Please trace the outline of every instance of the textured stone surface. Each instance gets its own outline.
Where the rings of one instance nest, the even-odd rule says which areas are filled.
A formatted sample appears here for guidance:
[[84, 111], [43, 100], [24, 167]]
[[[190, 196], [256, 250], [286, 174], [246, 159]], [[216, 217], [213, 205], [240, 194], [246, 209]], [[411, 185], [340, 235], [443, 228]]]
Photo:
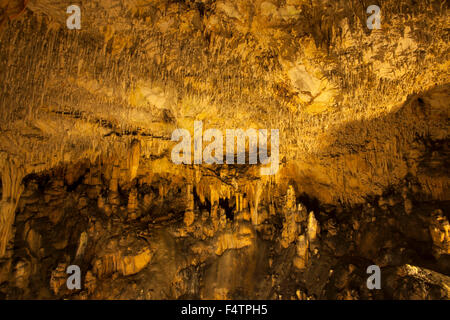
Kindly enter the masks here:
[[[450, 17], [446, 1], [381, 0], [382, 29], [369, 31], [366, 26], [368, 1], [329, 0], [309, 1], [234, 0], [230, 1], [112, 0], [79, 1], [82, 14], [82, 30], [66, 29], [68, 0], [0, 0], [0, 158], [1, 180], [0, 225], [0, 298], [149, 299], [203, 298], [330, 299], [448, 299], [448, 277], [450, 273], [448, 112], [450, 93], [448, 28]], [[275, 176], [261, 177], [258, 165], [175, 165], [171, 160], [171, 133], [178, 127], [192, 132], [194, 121], [202, 121], [205, 129], [280, 129], [280, 169]], [[79, 263], [83, 273], [83, 289], [75, 293], [65, 289], [65, 266]], [[374, 292], [367, 289], [365, 268], [374, 263], [382, 268], [385, 290]]]

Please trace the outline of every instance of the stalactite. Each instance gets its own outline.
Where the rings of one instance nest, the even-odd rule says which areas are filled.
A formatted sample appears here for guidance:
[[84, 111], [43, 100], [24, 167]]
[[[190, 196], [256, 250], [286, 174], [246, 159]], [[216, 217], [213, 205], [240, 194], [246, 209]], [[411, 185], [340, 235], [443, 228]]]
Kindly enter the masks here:
[[136, 177], [139, 166], [139, 162], [141, 154], [141, 146], [139, 140], [135, 139], [131, 142], [131, 143], [128, 155], [128, 164], [130, 176], [130, 181], [134, 179]]
[[12, 231], [15, 217], [15, 213], [20, 196], [23, 190], [22, 180], [25, 173], [23, 166], [12, 159], [8, 159], [3, 163], [2, 172], [2, 199], [0, 205], [0, 258], [5, 255], [8, 243], [13, 236]]
[[240, 212], [241, 210], [240, 197], [238, 193], [236, 193], [235, 196], [236, 208], [236, 212]]
[[258, 215], [258, 208], [261, 196], [263, 191], [262, 182], [260, 181], [259, 180], [256, 184], [256, 188], [254, 196], [254, 200], [252, 213], [251, 218], [252, 222], [254, 225], [258, 225], [259, 224]]

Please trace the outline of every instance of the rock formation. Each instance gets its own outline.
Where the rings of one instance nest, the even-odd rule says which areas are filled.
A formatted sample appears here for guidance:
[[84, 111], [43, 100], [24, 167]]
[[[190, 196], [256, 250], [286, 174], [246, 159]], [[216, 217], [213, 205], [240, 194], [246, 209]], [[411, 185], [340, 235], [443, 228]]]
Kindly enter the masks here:
[[[0, 299], [250, 299], [450, 299], [449, 152], [450, 53], [448, 28], [450, 17], [447, 1], [285, 0], [201, 0], [189, 1], [155, 0], [80, 0], [81, 29], [67, 29], [69, 0], [0, 0], [0, 166], [1, 174], [0, 231]], [[279, 129], [279, 169], [274, 175], [260, 175], [263, 164], [176, 164], [171, 159], [173, 131], [185, 128], [194, 137], [194, 121], [203, 121], [203, 131], [234, 129]], [[70, 290], [66, 285], [68, 265], [78, 265], [82, 273], [82, 289]], [[370, 290], [366, 285], [369, 265], [380, 266], [382, 274], [381, 290]], [[368, 29], [366, 8], [374, 3], [381, 7], [381, 29]], [[250, 141], [243, 148], [249, 153]], [[272, 141], [266, 149], [274, 151]]]

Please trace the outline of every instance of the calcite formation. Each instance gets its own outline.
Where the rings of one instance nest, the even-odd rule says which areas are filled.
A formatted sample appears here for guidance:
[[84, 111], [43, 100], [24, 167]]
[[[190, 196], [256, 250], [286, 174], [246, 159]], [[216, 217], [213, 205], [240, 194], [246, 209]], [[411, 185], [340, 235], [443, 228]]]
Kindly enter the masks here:
[[[183, 1], [161, 0], [78, 0], [80, 11], [80, 29], [67, 28], [67, 8], [74, 3], [64, 0], [0, 0], [0, 299], [450, 299], [449, 176], [449, 121], [450, 81], [449, 10], [447, 1], [384, 0], [371, 2], [364, 0], [203, 0]], [[201, 135], [210, 128], [224, 133], [234, 129], [279, 130], [279, 157], [275, 174], [262, 175], [263, 162], [250, 162], [251, 142], [241, 144], [241, 163], [174, 163], [171, 154], [176, 144], [171, 133], [180, 128], [195, 137], [195, 123], [202, 123]], [[370, 264], [381, 267], [381, 290], [370, 290], [366, 284]], [[66, 284], [70, 264], [81, 267], [81, 289], [70, 290]], [[371, 4], [380, 6], [381, 29], [369, 29], [367, 9]], [[268, 153], [278, 145], [267, 138]]]

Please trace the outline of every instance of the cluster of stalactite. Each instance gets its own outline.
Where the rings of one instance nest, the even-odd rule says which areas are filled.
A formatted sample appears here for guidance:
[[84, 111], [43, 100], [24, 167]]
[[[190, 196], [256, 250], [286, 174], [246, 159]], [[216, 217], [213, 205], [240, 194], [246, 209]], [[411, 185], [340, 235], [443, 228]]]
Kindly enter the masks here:
[[13, 227], [17, 205], [23, 190], [22, 180], [24, 176], [24, 167], [19, 163], [7, 158], [3, 163], [1, 170], [2, 186], [2, 198], [0, 204], [0, 259], [5, 256], [8, 244], [14, 238]]

